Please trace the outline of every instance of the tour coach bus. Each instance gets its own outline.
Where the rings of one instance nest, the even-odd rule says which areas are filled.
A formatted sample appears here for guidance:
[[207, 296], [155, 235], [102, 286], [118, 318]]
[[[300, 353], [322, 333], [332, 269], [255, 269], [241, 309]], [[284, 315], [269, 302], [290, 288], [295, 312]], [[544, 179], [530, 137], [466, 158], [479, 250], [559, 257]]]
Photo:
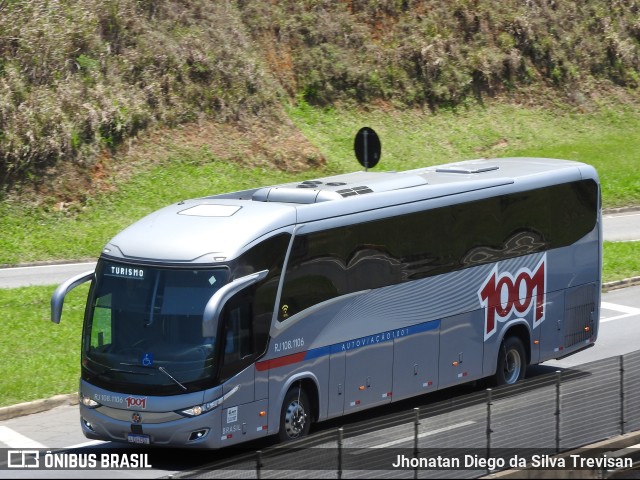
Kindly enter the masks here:
[[572, 354], [592, 345], [598, 334], [602, 247], [600, 190], [596, 171], [589, 165], [572, 161], [540, 158], [504, 158], [465, 161], [401, 172], [359, 172], [181, 201], [147, 216], [118, 234], [105, 246], [94, 271], [73, 278], [60, 285], [52, 297], [52, 321], [59, 323], [65, 295], [78, 284], [91, 280], [82, 334], [80, 396], [81, 428], [87, 438], [145, 444], [217, 448], [276, 434], [284, 441], [308, 434], [309, 424], [490, 376], [496, 384], [512, 384], [523, 378], [527, 366]]

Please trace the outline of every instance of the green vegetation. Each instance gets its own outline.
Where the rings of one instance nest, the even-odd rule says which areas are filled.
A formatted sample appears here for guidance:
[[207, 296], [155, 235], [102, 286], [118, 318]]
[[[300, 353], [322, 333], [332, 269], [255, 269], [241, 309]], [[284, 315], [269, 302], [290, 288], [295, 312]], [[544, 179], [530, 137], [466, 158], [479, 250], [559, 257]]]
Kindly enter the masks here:
[[254, 50], [236, 7], [232, 2], [191, 1], [85, 0], [0, 1], [0, 171], [0, 184], [6, 191], [16, 181], [36, 181], [66, 167], [62, 163], [74, 164], [79, 168], [95, 164], [104, 150], [109, 151], [153, 125], [173, 126], [207, 117], [225, 121], [260, 111], [274, 103], [277, 92], [261, 66], [260, 53]]
[[428, 165], [484, 156], [547, 156], [580, 160], [595, 165], [601, 174], [605, 208], [640, 204], [640, 172], [636, 167], [636, 152], [640, 151], [640, 112], [620, 105], [603, 107], [590, 113], [560, 113], [547, 110], [496, 104], [434, 114], [415, 110], [397, 111], [371, 110], [321, 109], [302, 104], [288, 110], [291, 119], [327, 160], [325, 167], [291, 174], [266, 165], [250, 167], [222, 160], [206, 145], [199, 148], [175, 145], [163, 151], [161, 145], [154, 150], [155, 164], [140, 167], [126, 178], [108, 180], [109, 188], [61, 208], [53, 200], [36, 207], [8, 201], [0, 203], [0, 264], [8, 265], [23, 262], [62, 259], [95, 258], [109, 239], [124, 227], [157, 209], [183, 199], [287, 181], [355, 170], [359, 167], [353, 155], [353, 136], [362, 125], [370, 125], [380, 134], [383, 146], [382, 160], [377, 170], [404, 170]]
[[638, 276], [640, 273], [640, 242], [605, 242], [603, 256], [603, 282], [609, 282]]
[[63, 321], [57, 326], [50, 321], [49, 304], [53, 289], [49, 287], [35, 287], [12, 289], [0, 289], [0, 309], [3, 313], [1, 330], [2, 346], [0, 353], [0, 406], [4, 406], [47, 397], [62, 393], [77, 392], [80, 367], [80, 343], [82, 327], [82, 316], [89, 288], [85, 285], [78, 288], [67, 297]]
[[635, 167], [640, 149], [640, 111], [634, 106], [613, 102], [586, 112], [500, 104], [463, 108], [435, 113], [417, 111], [389, 111], [378, 109], [369, 111], [313, 108], [303, 105], [289, 111], [296, 124], [330, 161], [327, 167], [340, 172], [354, 170], [353, 136], [361, 126], [369, 125], [381, 136], [383, 153], [378, 169], [403, 170], [464, 159], [501, 156], [534, 156], [562, 158], [580, 161], [596, 166], [603, 185], [603, 199], [605, 208], [640, 204], [640, 174]]
[[639, 84], [640, 9], [637, 1], [588, 0], [581, 2], [494, 0], [441, 0], [426, 2], [415, 0], [357, 0], [346, 2], [323, 0], [245, 1], [167, 0], [0, 0], [0, 192], [10, 192], [20, 184], [44, 186], [56, 173], [89, 169], [151, 127], [167, 127], [210, 120], [234, 125], [249, 118], [268, 119], [278, 118], [284, 107], [299, 98], [312, 105], [381, 105], [391, 109], [420, 108], [456, 108], [472, 102], [490, 102], [496, 97], [527, 105], [544, 105], [558, 100], [583, 108], [612, 91], [636, 97]]
[[179, 159], [169, 159], [170, 163], [152, 168], [119, 185], [116, 192], [99, 195], [89, 200], [76, 211], [48, 211], [42, 208], [23, 208], [19, 205], [6, 202], [0, 206], [0, 264], [14, 264], [22, 262], [62, 259], [96, 258], [108, 240], [116, 233], [145, 215], [174, 202], [217, 192], [248, 188], [266, 182], [276, 183], [287, 177], [281, 172], [256, 168], [241, 168], [235, 165], [211, 160], [205, 152], [200, 152], [196, 161], [193, 152], [184, 152], [184, 156]]

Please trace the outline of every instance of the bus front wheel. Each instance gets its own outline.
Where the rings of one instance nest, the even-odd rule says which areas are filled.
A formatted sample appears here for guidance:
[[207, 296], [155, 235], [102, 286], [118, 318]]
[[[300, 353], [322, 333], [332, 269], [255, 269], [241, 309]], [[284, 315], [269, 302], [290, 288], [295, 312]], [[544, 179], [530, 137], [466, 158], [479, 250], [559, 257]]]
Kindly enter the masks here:
[[310, 411], [310, 404], [307, 395], [301, 386], [290, 388], [285, 398], [282, 407], [280, 420], [279, 439], [283, 442], [301, 438], [309, 433], [311, 420]]
[[520, 339], [514, 335], [503, 340], [498, 357], [497, 366], [494, 383], [497, 385], [510, 385], [524, 379], [526, 368], [526, 357], [524, 348]]

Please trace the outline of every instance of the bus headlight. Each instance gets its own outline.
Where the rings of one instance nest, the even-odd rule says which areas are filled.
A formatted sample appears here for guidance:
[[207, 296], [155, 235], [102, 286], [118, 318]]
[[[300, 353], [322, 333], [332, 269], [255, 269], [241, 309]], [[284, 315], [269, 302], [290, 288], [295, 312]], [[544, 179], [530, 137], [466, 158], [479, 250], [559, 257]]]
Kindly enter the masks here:
[[100, 404], [89, 397], [85, 395], [81, 394], [79, 396], [79, 400], [81, 404], [89, 408], [96, 408], [102, 405]]
[[223, 404], [223, 402], [238, 391], [240, 387], [239, 384], [232, 389], [221, 397], [217, 399], [210, 402], [199, 405], [197, 405], [187, 409], [176, 411], [178, 413], [185, 416], [192, 417], [198, 416], [202, 414], [210, 411]]
[[212, 410], [222, 403], [222, 398], [200, 405], [197, 405], [187, 409], [178, 411], [180, 414], [191, 417], [198, 416], [202, 414]]

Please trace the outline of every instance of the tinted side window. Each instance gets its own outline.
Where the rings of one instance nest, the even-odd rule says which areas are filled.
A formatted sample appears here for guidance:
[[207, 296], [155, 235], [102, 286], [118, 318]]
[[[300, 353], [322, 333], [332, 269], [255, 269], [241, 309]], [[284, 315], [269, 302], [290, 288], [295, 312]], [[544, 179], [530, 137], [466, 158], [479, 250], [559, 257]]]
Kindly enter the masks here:
[[257, 345], [252, 312], [253, 300], [252, 292], [250, 290], [240, 292], [229, 301], [225, 307], [223, 315], [223, 323], [222, 338], [220, 344], [222, 348], [222, 359], [219, 380], [223, 381], [238, 373], [252, 363], [255, 359]]
[[549, 240], [553, 248], [557, 246], [566, 246], [576, 241], [594, 228], [597, 220], [598, 200], [598, 185], [590, 179], [585, 181], [565, 184], [550, 188], [548, 192], [542, 192], [547, 202]]
[[[267, 269], [269, 273], [265, 279], [240, 293], [243, 299], [237, 306], [234, 314], [228, 314], [236, 320], [224, 328], [233, 328], [235, 332], [250, 332], [250, 341], [252, 352], [255, 356], [259, 356], [266, 350], [271, 322], [275, 305], [276, 295], [288, 246], [291, 238], [291, 234], [279, 234], [260, 243], [239, 257], [232, 265], [232, 279]], [[237, 338], [234, 345], [243, 346], [249, 344], [247, 338]], [[241, 329], [235, 328], [239, 325], [243, 325]], [[247, 356], [243, 350], [242, 357]], [[243, 318], [235, 318], [239, 315]], [[247, 326], [250, 321], [250, 328]]]
[[297, 312], [328, 299], [348, 293], [346, 285], [346, 254], [347, 244], [344, 238], [345, 229], [339, 228], [296, 237], [290, 255], [278, 315], [278, 319], [283, 320]]
[[444, 273], [468, 267], [570, 245], [591, 231], [596, 224], [598, 187], [593, 180], [585, 180], [471, 202], [332, 229], [296, 237], [287, 269], [278, 318], [283, 320], [296, 313], [321, 302], [344, 294], [381, 287]]

